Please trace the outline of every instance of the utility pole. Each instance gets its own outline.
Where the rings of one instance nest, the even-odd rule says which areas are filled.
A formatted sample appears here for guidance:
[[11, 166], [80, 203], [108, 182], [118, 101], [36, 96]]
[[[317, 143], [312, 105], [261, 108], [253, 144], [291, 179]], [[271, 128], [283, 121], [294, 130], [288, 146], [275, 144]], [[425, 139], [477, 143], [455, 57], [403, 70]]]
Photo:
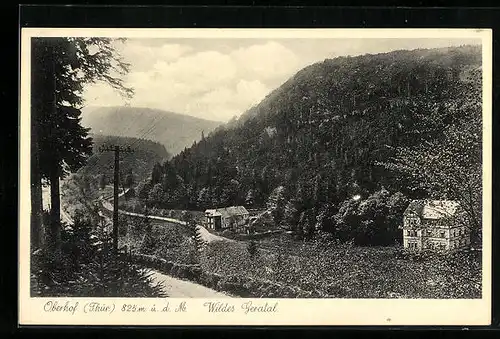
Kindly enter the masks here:
[[115, 156], [114, 161], [114, 183], [113, 206], [113, 235], [112, 233], [113, 241], [113, 250], [116, 255], [118, 252], [118, 213], [119, 179], [119, 160], [120, 152], [127, 153], [131, 153], [133, 152], [130, 146], [106, 145], [102, 145], [99, 149], [100, 152], [113, 151]]

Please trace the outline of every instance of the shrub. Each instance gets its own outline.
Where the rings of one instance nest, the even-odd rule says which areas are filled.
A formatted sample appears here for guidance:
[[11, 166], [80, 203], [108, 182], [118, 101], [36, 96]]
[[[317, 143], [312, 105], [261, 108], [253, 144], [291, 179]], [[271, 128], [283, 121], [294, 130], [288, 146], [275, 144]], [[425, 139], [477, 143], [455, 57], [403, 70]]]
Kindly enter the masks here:
[[188, 271], [188, 275], [187, 278], [196, 282], [201, 282], [201, 280], [202, 270], [200, 266], [190, 266]]
[[[71, 297], [159, 297], [164, 296], [161, 285], [154, 283], [149, 273], [133, 262], [127, 257], [122, 255], [118, 256], [113, 255], [111, 239], [104, 233], [88, 231], [94, 228], [88, 224], [88, 220], [76, 218], [72, 233], [63, 230], [62, 238], [63, 242], [60, 251], [53, 253], [46, 253], [40, 252], [33, 255], [31, 267], [32, 271], [31, 280], [33, 282], [32, 293], [37, 296], [50, 297], [66, 296]], [[149, 261], [149, 257], [140, 257], [141, 261]]]
[[169, 274], [171, 272], [173, 265], [173, 263], [169, 261], [165, 261], [162, 266], [161, 268], [164, 273]]
[[172, 266], [172, 267], [170, 272], [172, 276], [177, 277], [179, 276], [179, 271], [180, 269], [178, 264], [174, 263]]
[[219, 282], [222, 278], [222, 276], [217, 274], [205, 272], [205, 270], [202, 274], [202, 275], [201, 279], [204, 285], [210, 288], [215, 289], [216, 289]]

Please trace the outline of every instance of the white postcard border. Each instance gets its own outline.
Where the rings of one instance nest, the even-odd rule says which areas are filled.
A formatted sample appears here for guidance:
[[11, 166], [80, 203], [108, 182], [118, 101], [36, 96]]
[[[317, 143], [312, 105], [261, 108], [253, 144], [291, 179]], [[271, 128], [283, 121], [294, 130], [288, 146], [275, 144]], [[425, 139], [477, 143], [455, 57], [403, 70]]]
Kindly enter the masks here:
[[[492, 31], [488, 29], [122, 29], [66, 28], [22, 28], [20, 65], [21, 69], [20, 141], [19, 185], [20, 189], [19, 212], [19, 324], [24, 325], [392, 325], [458, 325], [462, 326], [489, 325], [491, 321], [491, 272], [492, 154]], [[210, 299], [185, 299], [171, 298], [155, 299], [133, 298], [120, 299], [112, 298], [30, 298], [29, 252], [30, 242], [30, 48], [30, 38], [38, 36], [87, 36], [143, 38], [339, 38], [477, 38], [482, 40], [483, 68], [483, 222], [482, 299], [467, 300], [333, 299], [234, 299], [223, 300], [235, 305], [235, 312], [221, 313], [209, 313], [203, 304]], [[153, 305], [160, 310], [167, 302], [174, 309], [170, 312], [146, 312], [142, 313], [120, 312], [120, 307], [125, 304], [143, 305], [148, 311]], [[273, 313], [245, 313], [242, 304], [250, 301], [259, 305], [267, 302], [270, 306], [277, 302], [277, 311]], [[43, 311], [49, 301], [56, 301], [60, 304], [79, 305], [76, 313]], [[84, 306], [93, 301], [108, 305], [114, 304], [114, 312], [88, 313], [83, 312]], [[175, 307], [186, 301], [186, 311], [175, 312]]]

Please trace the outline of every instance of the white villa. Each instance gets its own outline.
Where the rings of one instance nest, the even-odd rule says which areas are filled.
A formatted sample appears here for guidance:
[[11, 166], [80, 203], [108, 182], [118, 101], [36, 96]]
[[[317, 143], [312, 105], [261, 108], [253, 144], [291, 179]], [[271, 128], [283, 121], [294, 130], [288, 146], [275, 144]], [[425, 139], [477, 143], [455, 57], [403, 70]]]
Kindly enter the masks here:
[[404, 248], [417, 251], [426, 249], [442, 251], [452, 251], [464, 249], [470, 245], [470, 230], [463, 221], [463, 211], [458, 202], [446, 200], [414, 200], [409, 205], [405, 211], [403, 217], [403, 223], [400, 228], [403, 230], [403, 242]]

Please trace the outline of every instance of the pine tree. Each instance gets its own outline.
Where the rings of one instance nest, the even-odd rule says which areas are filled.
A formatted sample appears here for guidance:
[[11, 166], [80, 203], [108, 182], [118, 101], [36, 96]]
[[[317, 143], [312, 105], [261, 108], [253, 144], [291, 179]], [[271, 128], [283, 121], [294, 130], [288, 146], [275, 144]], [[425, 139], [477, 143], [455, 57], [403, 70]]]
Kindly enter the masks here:
[[276, 225], [280, 225], [282, 221], [284, 215], [285, 203], [285, 190], [284, 186], [279, 186], [273, 190], [268, 199], [266, 206], [270, 212]]
[[161, 181], [162, 176], [163, 172], [162, 167], [160, 164], [156, 163], [153, 168], [151, 177], [151, 181], [152, 185], [154, 185], [160, 183]]
[[133, 187], [134, 183], [134, 177], [132, 171], [130, 170], [126, 177], [125, 181], [125, 185], [128, 189], [129, 188]]
[[101, 190], [105, 188], [107, 184], [106, 176], [103, 174], [102, 173], [99, 177], [99, 187]]
[[298, 221], [298, 212], [294, 202], [292, 201], [288, 201], [285, 207], [283, 222], [284, 226], [288, 229], [294, 231], [296, 230]]
[[307, 221], [308, 223], [307, 217], [307, 213], [304, 211], [300, 213], [298, 224], [295, 231], [295, 237], [298, 239], [303, 239], [305, 235], [305, 228], [307, 228]]
[[[83, 103], [82, 93], [85, 84], [104, 81], [127, 96], [133, 92], [124, 86], [120, 77], [128, 72], [128, 66], [116, 55], [111, 39], [99, 38], [32, 38], [31, 86], [32, 148], [35, 154], [31, 169], [34, 182], [32, 188], [34, 220], [38, 220], [40, 196], [40, 180], [45, 179], [50, 182], [51, 202], [51, 221], [48, 234], [47, 244], [54, 250], [60, 246], [60, 207], [59, 180], [70, 172], [74, 172], [81, 167], [92, 152], [92, 140], [88, 135], [88, 129], [81, 126], [80, 108]], [[118, 77], [113, 76], [111, 72], [118, 72]], [[40, 225], [33, 225], [34, 229], [40, 229]]]
[[195, 245], [196, 249], [198, 252], [199, 253], [202, 251], [206, 244], [206, 242], [203, 238], [200, 228], [195, 225], [195, 236], [194, 241], [195, 239]]
[[257, 255], [258, 251], [257, 245], [255, 241], [253, 240], [251, 240], [248, 245], [247, 248], [247, 250], [249, 254], [251, 260], [254, 261]]

